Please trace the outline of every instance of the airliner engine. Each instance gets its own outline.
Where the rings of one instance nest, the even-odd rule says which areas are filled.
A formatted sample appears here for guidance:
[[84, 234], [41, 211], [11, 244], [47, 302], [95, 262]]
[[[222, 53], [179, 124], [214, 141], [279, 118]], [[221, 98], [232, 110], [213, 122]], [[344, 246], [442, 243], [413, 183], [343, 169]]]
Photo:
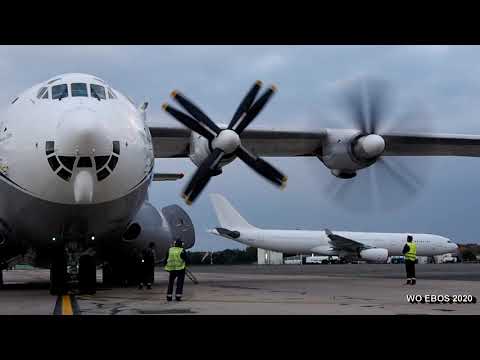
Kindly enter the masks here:
[[360, 257], [365, 260], [370, 261], [383, 263], [387, 261], [388, 257], [388, 250], [383, 248], [373, 248], [371, 249], [367, 249], [360, 251]]

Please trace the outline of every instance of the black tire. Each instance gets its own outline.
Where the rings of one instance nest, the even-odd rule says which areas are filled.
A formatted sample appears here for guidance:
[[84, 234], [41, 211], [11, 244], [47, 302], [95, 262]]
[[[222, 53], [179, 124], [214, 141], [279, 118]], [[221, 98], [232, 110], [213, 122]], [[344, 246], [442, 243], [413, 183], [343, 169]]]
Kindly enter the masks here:
[[109, 263], [105, 263], [102, 269], [102, 282], [103, 286], [108, 287], [112, 286], [114, 283], [113, 271], [112, 267]]
[[52, 255], [52, 259], [50, 273], [50, 293], [53, 295], [62, 295], [68, 293], [67, 268], [67, 264], [65, 255], [63, 249], [57, 249]]
[[96, 266], [95, 257], [88, 255], [82, 255], [79, 260], [79, 289], [81, 293], [90, 294], [95, 294], [96, 290]]

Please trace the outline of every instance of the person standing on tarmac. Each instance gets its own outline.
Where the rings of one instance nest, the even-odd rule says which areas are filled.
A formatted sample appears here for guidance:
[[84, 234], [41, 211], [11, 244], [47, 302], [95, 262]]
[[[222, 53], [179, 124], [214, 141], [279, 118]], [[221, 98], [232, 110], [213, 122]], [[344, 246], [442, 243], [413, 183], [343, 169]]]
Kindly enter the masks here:
[[176, 278], [177, 280], [175, 298], [176, 301], [182, 301], [183, 289], [187, 260], [188, 261], [186, 253], [183, 247], [183, 243], [181, 240], [177, 239], [174, 244], [169, 250], [165, 266], [165, 270], [169, 272], [169, 280], [167, 292], [167, 301], [172, 301], [173, 297], [173, 287]]
[[156, 255], [155, 252], [155, 244], [152, 242], [150, 242], [148, 247], [142, 251], [141, 268], [141, 279], [139, 285], [139, 289], [143, 289], [143, 285], [147, 287], [147, 289], [151, 289], [154, 282], [154, 271]]
[[406, 285], [415, 285], [416, 283], [415, 273], [416, 251], [416, 245], [413, 241], [413, 237], [409, 234], [407, 237], [407, 242], [404, 247], [402, 253], [404, 254], [405, 262], [406, 269], [407, 279]]

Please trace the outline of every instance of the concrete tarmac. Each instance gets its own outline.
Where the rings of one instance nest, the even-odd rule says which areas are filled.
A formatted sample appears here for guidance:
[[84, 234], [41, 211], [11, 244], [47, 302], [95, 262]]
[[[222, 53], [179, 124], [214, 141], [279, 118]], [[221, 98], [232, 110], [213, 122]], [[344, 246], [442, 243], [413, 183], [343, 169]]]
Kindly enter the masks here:
[[[264, 265], [226, 266], [208, 265], [191, 267], [199, 282], [196, 286], [186, 277], [183, 302], [166, 302], [167, 273], [158, 268], [155, 275], [155, 284], [152, 290], [141, 290], [134, 288], [99, 288], [95, 295], [75, 295], [77, 314], [134, 315], [165, 314], [232, 315], [280, 315], [331, 314], [335, 315], [406, 314], [480, 314], [480, 304], [410, 304], [406, 298], [406, 294], [425, 295], [471, 295], [480, 298], [480, 264], [433, 264], [417, 265], [417, 286], [404, 285], [404, 266], [391, 264], [354, 264], [336, 265]], [[0, 291], [0, 314], [53, 314], [57, 298], [48, 294], [49, 270], [16, 270], [4, 272], [5, 288]], [[97, 277], [100, 282], [102, 276], [99, 270]]]

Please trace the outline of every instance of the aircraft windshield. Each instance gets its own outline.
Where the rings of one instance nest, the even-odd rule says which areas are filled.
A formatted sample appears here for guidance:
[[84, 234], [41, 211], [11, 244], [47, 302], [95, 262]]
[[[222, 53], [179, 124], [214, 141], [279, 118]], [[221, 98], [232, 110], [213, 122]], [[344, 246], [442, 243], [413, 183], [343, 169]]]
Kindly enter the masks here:
[[101, 99], [106, 100], [106, 94], [105, 89], [103, 86], [92, 84], [90, 84], [90, 86], [91, 96], [98, 99], [99, 100]]
[[60, 84], [62, 85], [57, 85], [52, 87], [52, 99], [58, 99], [60, 100], [68, 96], [68, 89], [66, 84]]
[[83, 83], [72, 83], [71, 86], [71, 91], [72, 97], [88, 97], [87, 84]]

